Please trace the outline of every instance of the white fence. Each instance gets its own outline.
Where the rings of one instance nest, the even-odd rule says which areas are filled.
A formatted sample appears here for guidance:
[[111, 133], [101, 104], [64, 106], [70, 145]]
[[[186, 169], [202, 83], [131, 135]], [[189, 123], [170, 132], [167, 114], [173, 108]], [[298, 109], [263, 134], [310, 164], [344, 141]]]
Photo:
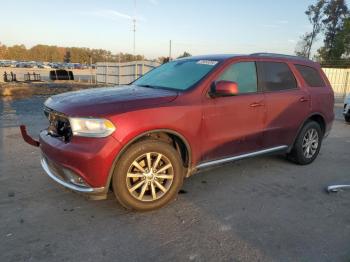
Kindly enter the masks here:
[[98, 83], [103, 83], [120, 85], [127, 84], [135, 80], [152, 69], [160, 65], [158, 62], [146, 61], [137, 61], [133, 62], [122, 63], [102, 62], [97, 62], [96, 77]]
[[340, 98], [344, 98], [346, 94], [350, 94], [350, 68], [344, 69], [346, 68], [323, 68], [323, 70], [327, 76], [332, 86], [334, 91], [335, 97]]

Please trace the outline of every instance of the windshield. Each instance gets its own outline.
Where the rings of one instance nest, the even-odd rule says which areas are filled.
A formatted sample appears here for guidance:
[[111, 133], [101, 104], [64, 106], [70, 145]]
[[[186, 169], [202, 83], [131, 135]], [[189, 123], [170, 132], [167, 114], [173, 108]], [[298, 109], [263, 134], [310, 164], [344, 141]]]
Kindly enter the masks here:
[[181, 90], [186, 90], [192, 86], [200, 80], [210, 72], [218, 63], [218, 61], [211, 60], [186, 59], [182, 60], [178, 60], [169, 62], [154, 69], [134, 82], [134, 85], [159, 88], [163, 88]]

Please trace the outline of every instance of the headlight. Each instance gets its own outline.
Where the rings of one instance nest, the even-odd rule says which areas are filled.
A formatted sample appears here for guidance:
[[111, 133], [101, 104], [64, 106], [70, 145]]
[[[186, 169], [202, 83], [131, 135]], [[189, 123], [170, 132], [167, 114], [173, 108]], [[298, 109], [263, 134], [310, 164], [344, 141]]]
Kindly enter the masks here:
[[84, 118], [69, 118], [70, 123], [73, 135], [79, 136], [90, 137], [106, 137], [113, 133], [116, 129], [112, 122], [108, 120], [104, 119]]

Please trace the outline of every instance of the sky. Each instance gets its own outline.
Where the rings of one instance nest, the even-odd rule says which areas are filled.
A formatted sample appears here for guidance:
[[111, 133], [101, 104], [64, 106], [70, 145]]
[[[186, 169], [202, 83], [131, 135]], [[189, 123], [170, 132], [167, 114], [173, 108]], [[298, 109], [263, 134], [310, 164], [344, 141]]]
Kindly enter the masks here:
[[[186, 51], [193, 55], [226, 53], [243, 54], [258, 52], [269, 52], [293, 54], [297, 42], [302, 34], [311, 29], [310, 24], [304, 12], [310, 4], [316, 2], [311, 0], [158, 0], [136, 0], [136, 8], [134, 8], [134, 0], [62, 0], [58, 1], [32, 0], [13, 0], [1, 2], [0, 31], [0, 42], [6, 45], [23, 44], [29, 47], [39, 44], [96, 48], [101, 48], [109, 50], [113, 53], [124, 52], [133, 53], [133, 42], [132, 19], [136, 17], [136, 53], [150, 59], [169, 55], [169, 41], [172, 40], [172, 55], [175, 57]], [[322, 44], [322, 39], [318, 40], [315, 49]]]

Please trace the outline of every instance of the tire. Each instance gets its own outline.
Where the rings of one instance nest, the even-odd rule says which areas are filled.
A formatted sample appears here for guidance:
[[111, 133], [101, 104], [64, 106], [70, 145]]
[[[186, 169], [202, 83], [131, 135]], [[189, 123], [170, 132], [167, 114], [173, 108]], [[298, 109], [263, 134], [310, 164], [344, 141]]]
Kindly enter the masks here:
[[[311, 163], [315, 160], [319, 153], [321, 146], [323, 137], [323, 133], [318, 123], [314, 121], [308, 121], [303, 127], [299, 133], [291, 151], [287, 156], [288, 159], [297, 164], [302, 165], [306, 165]], [[316, 140], [309, 141], [308, 140], [309, 137], [314, 137]], [[309, 144], [309, 150], [307, 148]]]
[[349, 123], [350, 123], [350, 115], [345, 115], [347, 116], [344, 116], [346, 122]]
[[[184, 170], [180, 155], [173, 147], [166, 143], [161, 141], [148, 139], [132, 145], [123, 154], [119, 160], [114, 171], [112, 179], [112, 185], [114, 193], [117, 199], [125, 208], [141, 211], [150, 211], [164, 206], [174, 200], [183, 183], [184, 177]], [[149, 160], [151, 164], [149, 169]]]

